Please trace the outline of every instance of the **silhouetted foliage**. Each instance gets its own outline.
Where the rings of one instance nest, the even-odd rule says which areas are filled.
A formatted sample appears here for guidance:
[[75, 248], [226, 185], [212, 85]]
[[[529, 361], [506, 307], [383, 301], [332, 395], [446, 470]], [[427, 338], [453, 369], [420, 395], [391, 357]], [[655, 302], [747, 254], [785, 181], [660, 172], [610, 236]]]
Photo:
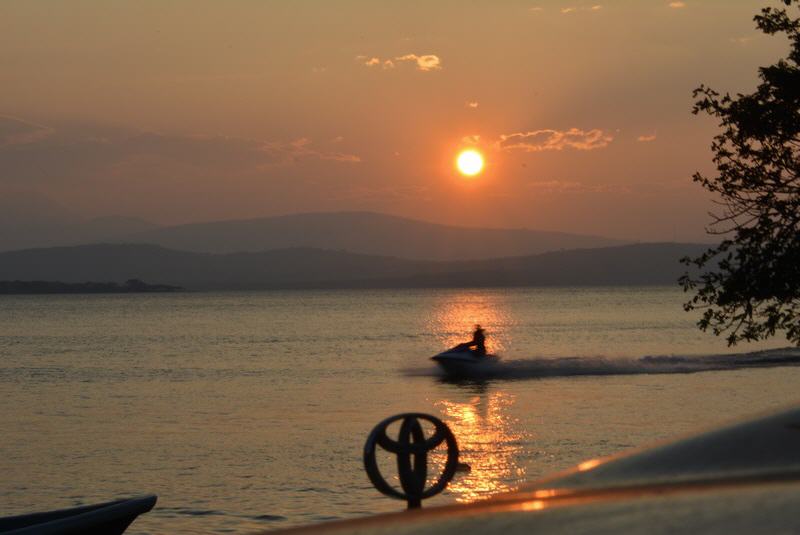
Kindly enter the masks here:
[[[760, 83], [753, 94], [722, 95], [704, 85], [694, 91], [695, 103], [693, 114], [704, 112], [720, 119], [721, 132], [714, 139], [712, 146], [718, 176], [709, 178], [697, 172], [693, 179], [720, 197], [721, 212], [714, 215], [708, 233], [728, 236], [720, 243], [698, 258], [683, 261], [703, 269], [698, 278], [685, 274], [681, 281], [685, 291], [693, 290], [696, 295], [684, 306], [687, 310], [704, 309], [699, 328], [726, 335], [730, 346], [742, 340], [754, 341], [770, 337], [783, 330], [788, 340], [800, 346], [800, 18], [792, 18], [786, 9], [765, 8], [755, 18], [758, 28], [766, 34], [786, 33], [791, 45], [789, 56], [770, 66], [759, 68]], [[782, 0], [790, 8], [800, 7], [800, 0]]]

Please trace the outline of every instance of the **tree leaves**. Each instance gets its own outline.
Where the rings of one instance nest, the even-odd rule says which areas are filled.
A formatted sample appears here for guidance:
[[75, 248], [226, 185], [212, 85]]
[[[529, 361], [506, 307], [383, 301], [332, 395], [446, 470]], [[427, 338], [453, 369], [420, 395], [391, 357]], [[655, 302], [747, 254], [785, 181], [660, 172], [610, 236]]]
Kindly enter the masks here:
[[[712, 141], [713, 161], [719, 175], [709, 178], [697, 172], [692, 179], [720, 198], [720, 212], [713, 214], [708, 233], [727, 237], [696, 260], [687, 258], [682, 261], [701, 270], [698, 276], [686, 274], [679, 280], [685, 291], [694, 291], [694, 296], [683, 306], [687, 310], [704, 310], [698, 326], [717, 335], [725, 335], [730, 346], [744, 340], [752, 341], [769, 338], [782, 330], [791, 342], [800, 345], [800, 18], [791, 18], [785, 9], [765, 8], [755, 18], [758, 28], [770, 35], [784, 33], [790, 39], [791, 49], [788, 57], [771, 66], [759, 68], [760, 83], [753, 94], [722, 95], [704, 84], [694, 90], [693, 114], [706, 113], [719, 119], [720, 132]], [[784, 5], [798, 7], [800, 0], [784, 0]]]

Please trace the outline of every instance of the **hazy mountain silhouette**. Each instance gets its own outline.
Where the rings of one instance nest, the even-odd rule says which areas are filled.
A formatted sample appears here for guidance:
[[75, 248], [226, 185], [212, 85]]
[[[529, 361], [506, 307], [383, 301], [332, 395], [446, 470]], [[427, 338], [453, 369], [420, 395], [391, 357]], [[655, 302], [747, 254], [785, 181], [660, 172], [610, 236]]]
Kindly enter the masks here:
[[27, 250], [0, 253], [0, 280], [42, 280], [72, 283], [90, 281], [101, 282], [140, 279], [155, 283], [177, 285], [192, 289], [325, 288], [398, 287], [518, 286], [583, 285], [649, 285], [674, 284], [684, 268], [677, 261], [684, 255], [695, 256], [705, 249], [705, 245], [685, 244], [642, 244], [607, 248], [561, 251], [523, 257], [451, 262], [421, 261], [306, 248], [295, 248], [252, 253], [209, 254], [170, 250], [152, 245], [123, 245], [104, 244]]
[[190, 224], [160, 228], [127, 236], [125, 240], [131, 243], [150, 243], [177, 250], [220, 253], [261, 251], [295, 247], [306, 247], [421, 260], [477, 259], [534, 254], [554, 250], [620, 245], [625, 242], [601, 237], [520, 229], [492, 229], [457, 227], [424, 222], [395, 216], [368, 212], [340, 212], [298, 214], [247, 220], [237, 220]]
[[153, 229], [156, 225], [137, 218], [114, 216], [85, 220], [63, 206], [42, 195], [31, 192], [1, 192], [0, 197], [0, 251], [27, 248], [77, 244], [117, 240], [124, 236]]
[[116, 216], [109, 216], [88, 220], [84, 220], [20, 222], [0, 222], [0, 251], [7, 251], [25, 248], [71, 245], [117, 241], [120, 237], [155, 228], [156, 225], [137, 218]]

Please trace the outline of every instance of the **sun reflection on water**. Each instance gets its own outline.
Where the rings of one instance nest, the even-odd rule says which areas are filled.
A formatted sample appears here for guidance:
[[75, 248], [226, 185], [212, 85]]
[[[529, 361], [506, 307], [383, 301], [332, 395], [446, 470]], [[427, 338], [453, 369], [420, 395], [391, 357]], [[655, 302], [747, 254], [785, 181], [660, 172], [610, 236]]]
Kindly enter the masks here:
[[[436, 405], [458, 440], [460, 452], [460, 461], [469, 465], [471, 470], [458, 472], [448, 488], [458, 502], [469, 502], [514, 489], [525, 480], [525, 469], [518, 464], [517, 460], [522, 452], [522, 443], [529, 442], [516, 418], [512, 417], [509, 410], [516, 400], [510, 392], [479, 389], [477, 394], [465, 401], [441, 400]], [[450, 347], [469, 339], [474, 325], [481, 324], [487, 331], [486, 349], [491, 353], [502, 353], [510, 343], [509, 334], [513, 321], [504, 294], [465, 290], [443, 295], [429, 322], [430, 328], [446, 347]], [[433, 456], [435, 462], [444, 461]]]
[[437, 403], [445, 420], [457, 438], [461, 455], [461, 462], [468, 464], [472, 470], [458, 473], [448, 487], [459, 502], [470, 502], [502, 492], [513, 490], [525, 477], [525, 469], [517, 464], [517, 456], [522, 450], [521, 444], [524, 438], [515, 419], [508, 415], [508, 409], [515, 401], [514, 396], [509, 393], [498, 391], [475, 396], [466, 402], [443, 400]]
[[475, 324], [481, 324], [487, 332], [486, 346], [489, 353], [499, 353], [504, 350], [508, 342], [508, 333], [511, 320], [506, 308], [502, 295], [473, 291], [464, 291], [445, 296], [436, 308], [430, 321], [430, 329], [441, 339], [443, 346], [451, 347], [469, 339]]

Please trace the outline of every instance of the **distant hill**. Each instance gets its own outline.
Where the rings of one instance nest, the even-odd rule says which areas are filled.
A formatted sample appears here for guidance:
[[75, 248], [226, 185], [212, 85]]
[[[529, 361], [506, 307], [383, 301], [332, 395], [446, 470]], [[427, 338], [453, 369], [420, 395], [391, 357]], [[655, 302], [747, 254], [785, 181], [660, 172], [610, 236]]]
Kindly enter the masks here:
[[211, 254], [177, 251], [151, 245], [122, 245], [104, 244], [14, 251], [0, 254], [0, 280], [59, 280], [67, 283], [92, 281], [101, 282], [133, 279], [152, 280], [189, 289], [347, 288], [414, 287], [604, 285], [673, 285], [684, 268], [678, 261], [681, 256], [699, 254], [707, 246], [690, 244], [646, 244], [553, 252], [530, 256], [471, 261], [449, 262], [420, 261], [307, 248], [294, 248], [252, 253]]
[[156, 228], [155, 224], [137, 218], [115, 216], [90, 219], [83, 219], [59, 204], [42, 195], [29, 192], [0, 192], [0, 251], [37, 247], [59, 246], [118, 240], [122, 237]]
[[397, 257], [415, 260], [448, 260], [481, 259], [535, 254], [548, 251], [621, 245], [625, 242], [602, 237], [521, 229], [488, 229], [448, 226], [370, 212], [339, 212], [298, 214], [247, 220], [237, 220], [190, 224], [158, 228], [125, 236], [122, 241], [133, 243], [150, 243], [177, 250], [214, 253], [253, 252], [297, 247], [339, 250], [372, 255]]
[[25, 222], [5, 223], [0, 222], [0, 251], [6, 251], [24, 248], [72, 245], [113, 241], [119, 240], [121, 236], [125, 236], [147, 230], [157, 228], [155, 224], [136, 218], [111, 216], [87, 220], [51, 221], [29, 223]]

